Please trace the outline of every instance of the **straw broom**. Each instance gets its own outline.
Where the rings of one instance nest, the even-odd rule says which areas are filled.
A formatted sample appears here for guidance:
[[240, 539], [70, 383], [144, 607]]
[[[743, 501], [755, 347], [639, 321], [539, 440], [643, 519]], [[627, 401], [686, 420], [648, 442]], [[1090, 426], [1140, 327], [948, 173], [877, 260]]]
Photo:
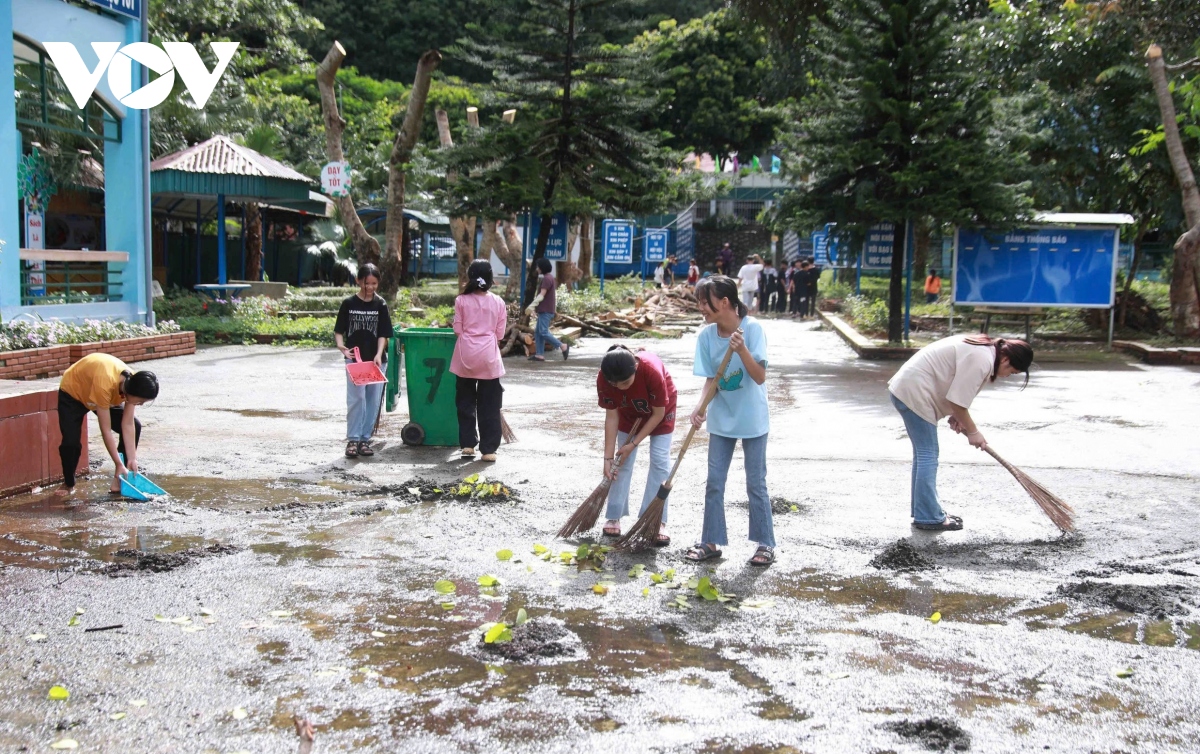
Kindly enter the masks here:
[[[567, 521], [565, 525], [558, 531], [558, 537], [565, 539], [592, 528], [595, 524], [601, 511], [605, 504], [608, 492], [614, 479], [607, 474], [602, 481]], [[642, 424], [643, 419], [638, 418], [633, 425], [629, 435], [635, 435]], [[614, 461], [612, 465], [613, 477], [620, 467], [620, 461]]]
[[988, 445], [983, 449], [1010, 472], [1050, 520], [1063, 532], [1069, 532], [1074, 530], [1074, 512], [1071, 506], [1052, 493], [1031, 477], [1005, 460]]
[[502, 436], [504, 443], [509, 444], [517, 441], [517, 437], [509, 425], [502, 410], [500, 413]]
[[[699, 427], [693, 424], [681, 447], [676, 460], [667, 479], [661, 486], [656, 496], [628, 532], [614, 544], [613, 549], [619, 551], [639, 551], [656, 542], [660, 530], [663, 511], [668, 496], [672, 488], [673, 480], [682, 460]], [[716, 376], [704, 394], [700, 409], [705, 412], [711, 402], [715, 397], [718, 387], [718, 382], [723, 376], [733, 354], [732, 343], [727, 349], [717, 371]], [[742, 332], [740, 328], [736, 332]]]

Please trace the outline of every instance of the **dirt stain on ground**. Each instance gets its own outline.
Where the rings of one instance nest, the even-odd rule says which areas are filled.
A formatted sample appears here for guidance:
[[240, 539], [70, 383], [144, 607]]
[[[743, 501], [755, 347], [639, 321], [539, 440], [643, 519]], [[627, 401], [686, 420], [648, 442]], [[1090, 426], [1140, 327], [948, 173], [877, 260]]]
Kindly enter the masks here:
[[919, 743], [929, 750], [944, 750], [965, 751], [970, 749], [970, 735], [951, 720], [943, 718], [931, 718], [917, 721], [904, 720], [885, 724], [881, 726], [907, 740]]

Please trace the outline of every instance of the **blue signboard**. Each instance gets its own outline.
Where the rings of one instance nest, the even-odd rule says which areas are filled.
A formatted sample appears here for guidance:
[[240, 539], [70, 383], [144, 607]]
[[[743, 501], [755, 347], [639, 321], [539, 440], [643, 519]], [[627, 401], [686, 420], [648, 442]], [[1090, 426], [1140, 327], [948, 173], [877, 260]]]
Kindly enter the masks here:
[[[551, 261], [567, 261], [569, 257], [569, 250], [567, 246], [569, 221], [565, 214], [559, 213], [552, 216], [550, 231], [545, 250], [545, 258]], [[527, 258], [531, 260], [536, 251], [536, 242], [540, 232], [541, 220], [541, 214], [532, 214], [530, 234], [531, 240]]]
[[666, 229], [646, 229], [645, 234], [645, 262], [654, 263], [666, 261], [669, 237], [669, 231]]
[[[814, 264], [826, 266], [830, 264], [829, 251], [829, 235], [823, 230], [811, 233], [811, 241], [813, 248]], [[788, 257], [789, 262], [793, 261], [792, 257]]]
[[868, 229], [866, 238], [864, 242], [861, 268], [866, 270], [891, 269], [894, 245], [895, 227], [892, 223], [881, 223], [872, 226]]
[[633, 264], [633, 248], [634, 226], [631, 222], [622, 220], [604, 220], [602, 224], [602, 237], [603, 259], [604, 263], [623, 264]]
[[988, 231], [957, 230], [955, 240], [955, 262], [953, 294], [954, 303], [1024, 306], [1028, 305], [1107, 308], [1112, 306], [1114, 298], [1118, 233], [1116, 228], [1019, 228], [1008, 233]]
[[141, 3], [146, 0], [89, 0], [89, 2], [111, 12], [119, 14], [135, 19], [140, 19], [141, 15]]

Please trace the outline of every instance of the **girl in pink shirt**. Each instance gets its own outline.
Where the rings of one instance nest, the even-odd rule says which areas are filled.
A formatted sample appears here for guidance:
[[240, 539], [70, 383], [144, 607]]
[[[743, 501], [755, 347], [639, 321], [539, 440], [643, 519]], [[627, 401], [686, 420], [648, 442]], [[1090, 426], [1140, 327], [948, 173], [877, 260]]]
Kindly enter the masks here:
[[502, 389], [499, 378], [505, 374], [499, 344], [504, 335], [507, 321], [507, 309], [503, 300], [489, 291], [493, 284], [493, 274], [490, 260], [475, 260], [468, 269], [467, 280], [463, 293], [456, 297], [453, 326], [457, 339], [449, 371], [457, 376], [456, 401], [458, 413], [461, 454], [462, 458], [475, 458], [475, 446], [478, 441], [482, 461], [494, 462], [501, 439]]

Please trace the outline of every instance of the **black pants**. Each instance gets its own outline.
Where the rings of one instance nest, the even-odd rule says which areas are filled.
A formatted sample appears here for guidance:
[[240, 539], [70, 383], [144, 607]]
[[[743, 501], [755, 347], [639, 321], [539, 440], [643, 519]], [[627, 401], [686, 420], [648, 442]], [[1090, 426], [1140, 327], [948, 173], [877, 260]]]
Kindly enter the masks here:
[[[499, 379], [479, 380], [457, 377], [456, 404], [458, 413], [460, 448], [474, 448], [478, 442], [481, 454], [495, 453], [501, 441], [501, 420], [502, 396], [503, 390]], [[475, 429], [478, 422], [478, 435]]]
[[[58, 416], [61, 439], [59, 450], [64, 478], [64, 487], [73, 488], [75, 484], [75, 473], [82, 452], [81, 435], [83, 424], [89, 411], [85, 405], [60, 389], [58, 393]], [[125, 453], [124, 439], [120, 432], [121, 423], [123, 418], [123, 407], [109, 408], [110, 423], [118, 435], [118, 453]], [[135, 418], [135, 445], [140, 444], [141, 422]]]
[[812, 288], [807, 293], [807, 309], [806, 316], [815, 316], [816, 308], [817, 288]]
[[778, 313], [783, 313], [787, 311], [788, 295], [785, 288], [780, 288], [777, 295], [775, 310]]
[[807, 303], [804, 291], [800, 289], [795, 289], [791, 296], [790, 309], [790, 313], [803, 315], [806, 311]]

